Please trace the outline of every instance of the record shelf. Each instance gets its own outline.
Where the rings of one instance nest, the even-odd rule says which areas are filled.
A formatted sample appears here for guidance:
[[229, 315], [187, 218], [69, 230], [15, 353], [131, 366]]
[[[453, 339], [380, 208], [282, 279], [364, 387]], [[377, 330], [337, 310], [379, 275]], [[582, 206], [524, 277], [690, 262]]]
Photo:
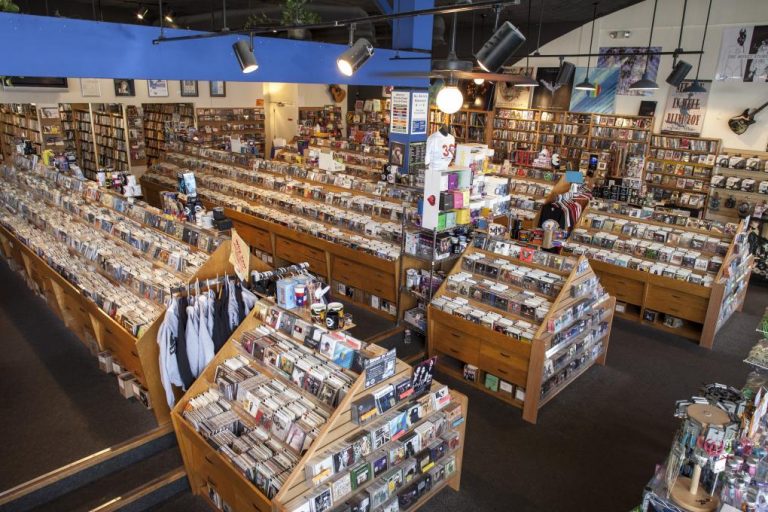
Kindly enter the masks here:
[[602, 284], [619, 302], [618, 316], [690, 339], [707, 348], [712, 348], [716, 333], [735, 310], [740, 310], [744, 300], [753, 262], [748, 250], [745, 221], [729, 225], [656, 211], [652, 217], [640, 217], [639, 210], [620, 203], [605, 201], [593, 201], [592, 205], [585, 211], [564, 248], [564, 253], [587, 255]]
[[[258, 464], [249, 478], [223, 451], [214, 449], [210, 442], [184, 415], [192, 399], [216, 386], [219, 365], [234, 357], [245, 357], [250, 367], [269, 378], [283, 382], [289, 389], [312, 401], [318, 399], [297, 385], [283, 369], [266, 364], [246, 351], [241, 343], [243, 335], [264, 324], [256, 307], [173, 409], [172, 417], [192, 492], [201, 497], [214, 509], [228, 508], [232, 510], [259, 512], [290, 512], [329, 511], [346, 503], [369, 503], [365, 510], [371, 510], [372, 490], [381, 482], [391, 482], [391, 486], [384, 486], [387, 501], [399, 499], [401, 493], [415, 499], [410, 509], [414, 511], [447, 486], [459, 491], [467, 412], [467, 397], [450, 389], [450, 404], [439, 411], [433, 407], [428, 414], [423, 408], [418, 422], [409, 423], [405, 431], [398, 434], [400, 440], [415, 435], [419, 428], [451, 409], [453, 422], [446, 424], [445, 436], [455, 431], [457, 442], [438, 457], [430, 458], [431, 450], [425, 447], [415, 453], [407, 452], [405, 460], [391, 461], [387, 455], [387, 469], [379, 474], [371, 462], [380, 454], [388, 454], [398, 441], [383, 440], [370, 451], [355, 452], [353, 465], [336, 467], [317, 464], [322, 460], [333, 460], [333, 454], [352, 449], [351, 440], [365, 436], [370, 425], [382, 424], [388, 428], [387, 418], [416, 406], [417, 398], [403, 398], [388, 413], [378, 414], [364, 425], [353, 422], [352, 407], [362, 399], [412, 377], [412, 367], [397, 359], [394, 375], [366, 389], [364, 373], [359, 375], [348, 370], [338, 369], [353, 379], [351, 388], [335, 407], [322, 405], [328, 417], [309, 446], [297, 453], [275, 439], [274, 429], [266, 446], [282, 449], [298, 462], [278, 479], [264, 480], [259, 471], [267, 462]], [[349, 480], [355, 470], [367, 464], [368, 478], [354, 480], [331, 501], [331, 487], [338, 491], [342, 479]], [[246, 411], [244, 403], [232, 400], [232, 410], [244, 425], [257, 425], [256, 419]], [[307, 354], [315, 354], [322, 362], [324, 356], [293, 339], [285, 337], [284, 342]], [[420, 399], [432, 405], [436, 391], [445, 388], [433, 380], [431, 391]], [[387, 351], [375, 345], [369, 345], [361, 350], [369, 357], [382, 355]], [[406, 473], [403, 466], [410, 467], [417, 460], [423, 463]], [[310, 467], [323, 466], [323, 471], [313, 476]]]
[[[0, 244], [3, 256], [25, 275], [29, 284], [43, 296], [51, 309], [80, 340], [93, 352], [109, 350], [123, 367], [134, 375], [143, 388], [148, 391], [149, 400], [158, 424], [169, 423], [170, 415], [160, 377], [157, 333], [164, 317], [164, 307], [158, 306], [163, 313], [151, 322], [139, 328], [135, 333], [116, 318], [106, 312], [77, 286], [54, 269], [45, 258], [29, 247], [8, 227], [0, 225]], [[129, 205], [117, 194], [97, 188], [96, 184], [86, 181], [84, 189], [77, 187], [79, 180], [64, 177], [53, 171], [40, 173], [41, 182], [61, 188], [63, 192], [112, 210], [114, 205], [121, 205], [113, 212], [133, 218], [127, 211], [137, 207], [136, 217], [153, 218], [159, 223], [145, 225], [146, 230], [156, 233], [164, 233], [167, 238], [176, 238], [167, 231], [179, 233], [183, 230], [201, 230], [201, 228], [184, 223], [180, 226], [168, 226], [178, 221], [169, 221], [140, 201], [134, 201]], [[189, 253], [207, 253], [206, 260], [190, 277], [186, 283], [212, 278], [234, 272], [229, 260], [230, 244], [228, 239], [220, 239], [217, 248], [210, 253], [187, 244]], [[130, 246], [125, 244], [126, 253], [138, 258], [145, 257], [136, 250], [128, 252]], [[256, 258], [250, 258], [253, 268], [261, 270], [262, 263]], [[110, 278], [116, 288], [128, 286]], [[108, 275], [97, 272], [104, 277]]]
[[197, 135], [200, 142], [204, 145], [221, 149], [229, 144], [229, 137], [240, 138], [244, 145], [252, 144], [258, 148], [258, 154], [263, 156], [265, 152], [265, 116], [263, 107], [255, 107], [251, 108], [196, 108], [197, 122]]
[[466, 250], [437, 292], [428, 309], [428, 350], [430, 356], [438, 355], [438, 364], [441, 371], [522, 410], [524, 420], [535, 424], [540, 409], [594, 364], [605, 365], [611, 329], [615, 299], [604, 292], [586, 258], [561, 257], [514, 241], [487, 239], [486, 249], [471, 247]]

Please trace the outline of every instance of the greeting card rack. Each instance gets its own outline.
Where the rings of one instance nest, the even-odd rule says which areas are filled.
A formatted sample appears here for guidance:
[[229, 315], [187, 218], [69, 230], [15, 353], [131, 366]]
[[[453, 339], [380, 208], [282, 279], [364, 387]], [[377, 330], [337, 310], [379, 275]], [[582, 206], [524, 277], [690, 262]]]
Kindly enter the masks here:
[[603, 291], [586, 258], [566, 258], [506, 240], [489, 242], [488, 250], [472, 247], [466, 250], [436, 294], [428, 309], [428, 350], [430, 356], [437, 355], [440, 371], [523, 410], [523, 419], [535, 424], [540, 409], [594, 364], [605, 365], [611, 329], [615, 299]]
[[[369, 482], [353, 487], [352, 491], [331, 506], [329, 480], [317, 484], [308, 478], [307, 466], [319, 455], [335, 449], [347, 439], [363, 434], [366, 425], [360, 425], [353, 421], [352, 404], [364, 397], [411, 377], [412, 367], [397, 359], [394, 375], [365, 390], [365, 374], [357, 375], [349, 390], [335, 408], [329, 408], [330, 417], [319, 429], [317, 436], [305, 452], [291, 455], [301, 457], [271, 499], [227, 457], [208, 442], [184, 416], [190, 400], [213, 387], [218, 368], [225, 360], [238, 356], [246, 357], [253, 368], [265, 375], [283, 375], [277, 368], [265, 366], [247, 353], [239, 342], [244, 334], [263, 324], [255, 308], [231, 337], [172, 411], [172, 419], [192, 491], [217, 510], [223, 508], [225, 503], [231, 510], [262, 512], [306, 512], [317, 509], [310, 507], [309, 500], [326, 487], [329, 497], [318, 510], [330, 510], [359, 495], [366, 495], [373, 483]], [[468, 402], [466, 396], [450, 390], [451, 402], [460, 406], [460, 418], [449, 427], [458, 434], [458, 442], [442, 460], [453, 459], [454, 470], [450, 475], [432, 485], [430, 490], [422, 494], [410, 509], [414, 511], [447, 486], [459, 491], [465, 433], [465, 423]], [[233, 410], [242, 421], [249, 424], [255, 422], [239, 404], [233, 404]], [[373, 344], [363, 349], [368, 357], [382, 355], [387, 351]], [[282, 378], [292, 391], [310, 396], [287, 378]], [[408, 434], [424, 421], [408, 426]], [[442, 387], [433, 380], [432, 392]], [[405, 490], [409, 484], [404, 484], [403, 489], [395, 488], [395, 492]], [[427, 473], [419, 476], [420, 470], [415, 479], [423, 479]], [[409, 402], [406, 398], [395, 407]], [[336, 473], [333, 477], [338, 478], [344, 473]], [[397, 499], [396, 495], [391, 495], [390, 499]], [[389, 465], [390, 473], [395, 466]]]
[[746, 238], [746, 223], [725, 225], [658, 212], [652, 217], [640, 217], [638, 212], [618, 203], [605, 203], [605, 208], [598, 209], [595, 202], [583, 215], [564, 251], [570, 254], [582, 254], [588, 257], [603, 286], [619, 301], [618, 316], [693, 340], [703, 347], [712, 348], [716, 333], [734, 310], [740, 310], [743, 304], [753, 259], [748, 253]]

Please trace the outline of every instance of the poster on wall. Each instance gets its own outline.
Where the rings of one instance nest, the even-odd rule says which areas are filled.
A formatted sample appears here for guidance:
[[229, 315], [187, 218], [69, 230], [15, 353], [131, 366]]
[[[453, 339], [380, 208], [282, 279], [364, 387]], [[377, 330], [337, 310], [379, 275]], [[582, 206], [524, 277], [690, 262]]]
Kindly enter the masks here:
[[100, 97], [100, 83], [99, 79], [82, 78], [80, 79], [81, 87], [81, 95], [84, 97]]
[[[631, 84], [641, 79], [646, 69], [646, 61], [651, 58], [647, 65], [647, 70], [651, 79], [656, 80], [659, 67], [660, 57], [657, 53], [650, 56], [642, 55], [648, 51], [648, 47], [601, 47], [597, 67], [619, 67], [619, 81], [617, 95], [641, 96], [652, 95], [653, 91], [633, 91], [629, 89]], [[651, 47], [650, 52], [662, 52], [662, 47]]]
[[585, 80], [589, 70], [589, 79], [596, 87], [595, 91], [588, 91], [573, 89], [571, 97], [570, 110], [576, 112], [611, 114], [615, 113], [615, 99], [618, 87], [619, 75], [619, 68], [599, 68], [588, 70], [587, 68], [579, 67], [575, 69], [574, 80], [575, 83], [580, 83]]
[[746, 26], [729, 27], [723, 28], [721, 46], [715, 79], [719, 81], [732, 80], [747, 82], [768, 82], [768, 25], [750, 25]]
[[[515, 87], [513, 82], [495, 82], [494, 101], [494, 106], [505, 108], [528, 108], [530, 103], [532, 87]], [[519, 67], [504, 68], [503, 74], [533, 76], [533, 68]]]
[[426, 92], [413, 92], [413, 97], [411, 119], [411, 134], [427, 134], [427, 125], [429, 106], [429, 94]]
[[392, 91], [391, 102], [390, 133], [399, 134], [408, 134], [409, 124], [410, 92], [404, 91]]
[[665, 133], [673, 133], [699, 136], [702, 131], [709, 93], [711, 89], [711, 82], [702, 80], [698, 81], [707, 91], [700, 93], [684, 92], [685, 89], [691, 85], [691, 81], [683, 81], [676, 89], [670, 88], [667, 99], [662, 120], [661, 131]]
[[558, 87], [555, 83], [559, 71], [559, 67], [545, 67], [537, 69], [536, 78], [540, 85], [535, 90], [532, 95], [531, 108], [537, 109], [569, 110], [573, 83], [573, 77], [568, 84]]

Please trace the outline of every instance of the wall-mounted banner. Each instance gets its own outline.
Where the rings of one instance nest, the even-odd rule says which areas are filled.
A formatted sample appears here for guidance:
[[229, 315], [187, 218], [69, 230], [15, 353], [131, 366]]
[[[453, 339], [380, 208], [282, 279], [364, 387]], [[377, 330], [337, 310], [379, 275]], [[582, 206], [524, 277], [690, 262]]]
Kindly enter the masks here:
[[410, 134], [427, 134], [427, 124], [429, 108], [429, 94], [426, 92], [413, 92], [412, 97], [411, 128]]
[[660, 57], [657, 53], [662, 51], [662, 47], [651, 47], [650, 51], [655, 53], [651, 56], [641, 55], [648, 51], [648, 47], [601, 47], [597, 67], [619, 67], [619, 82], [617, 94], [622, 95], [644, 96], [653, 94], [653, 91], [633, 91], [629, 89], [631, 84], [641, 79], [646, 67], [646, 61], [650, 58], [647, 67], [648, 74], [652, 80], [656, 80], [659, 67]]
[[596, 85], [595, 91], [588, 91], [573, 89], [571, 96], [570, 110], [574, 112], [611, 114], [615, 113], [615, 98], [617, 93], [619, 78], [619, 68], [595, 68], [591, 70], [581, 67], [577, 67], [575, 72], [574, 79], [574, 83], [580, 83], [584, 81], [588, 74], [591, 82]]
[[747, 26], [727, 27], [722, 29], [722, 39], [719, 59], [715, 79], [719, 81], [732, 80], [748, 82], [768, 82], [768, 25], [749, 25]]
[[691, 81], [684, 81], [675, 89], [670, 88], [662, 120], [661, 132], [676, 133], [695, 136], [699, 136], [702, 130], [711, 83], [710, 81], [698, 81], [707, 91], [702, 93], [696, 93], [684, 92], [685, 89], [691, 85]]
[[[505, 108], [528, 108], [531, 100], [531, 87], [516, 87], [512, 82], [495, 82], [494, 106]], [[512, 67], [504, 69], [503, 73], [513, 75], [520, 75], [533, 76], [533, 67]]]
[[390, 129], [390, 133], [397, 134], [408, 134], [409, 122], [410, 100], [410, 92], [404, 91], [398, 91], [396, 90], [392, 92], [391, 102]]

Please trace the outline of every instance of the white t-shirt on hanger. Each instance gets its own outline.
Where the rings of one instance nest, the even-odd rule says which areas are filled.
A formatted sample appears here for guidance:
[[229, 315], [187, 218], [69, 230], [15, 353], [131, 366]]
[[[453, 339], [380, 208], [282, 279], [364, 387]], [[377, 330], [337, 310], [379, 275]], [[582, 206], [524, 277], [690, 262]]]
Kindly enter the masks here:
[[448, 168], [450, 164], [453, 160], [455, 155], [456, 145], [455, 138], [452, 134], [444, 135], [438, 130], [429, 136], [427, 141], [425, 162], [429, 169], [441, 171]]

